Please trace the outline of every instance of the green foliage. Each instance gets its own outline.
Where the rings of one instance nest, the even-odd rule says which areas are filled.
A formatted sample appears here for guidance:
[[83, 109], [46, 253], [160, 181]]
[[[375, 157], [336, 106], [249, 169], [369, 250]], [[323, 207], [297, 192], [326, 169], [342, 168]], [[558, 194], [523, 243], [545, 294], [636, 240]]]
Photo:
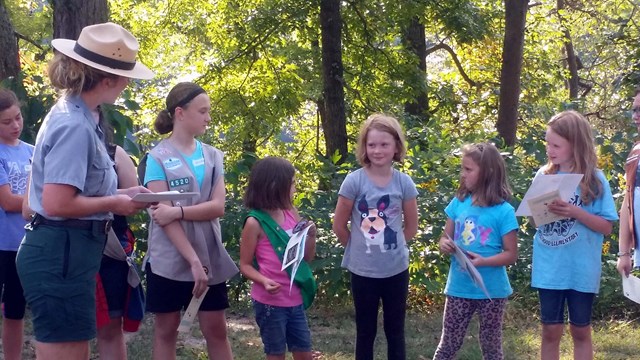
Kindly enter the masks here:
[[[225, 151], [227, 207], [223, 222], [223, 239], [234, 260], [238, 258], [239, 240], [245, 212], [242, 201], [247, 174], [255, 159], [268, 155], [284, 156], [297, 167], [299, 183], [295, 202], [303, 214], [316, 222], [319, 227], [317, 257], [312, 265], [320, 283], [319, 302], [346, 302], [349, 297], [349, 278], [340, 265], [343, 251], [331, 233], [331, 220], [340, 184], [346, 173], [358, 167], [352, 155], [342, 163], [325, 151], [317, 104], [322, 95], [319, 7], [317, 1], [300, 3], [282, 0], [235, 1], [177, 0], [167, 1], [110, 0], [111, 19], [130, 29], [141, 42], [140, 60], [155, 70], [157, 77], [151, 82], [135, 81], [116, 106], [107, 108], [107, 118], [114, 125], [116, 141], [137, 158], [159, 137], [150, 127], [169, 90], [177, 81], [194, 80], [206, 89], [212, 100], [211, 129], [200, 139]], [[343, 27], [342, 47], [349, 147], [353, 147], [359, 124], [374, 110], [399, 115], [407, 132], [408, 157], [398, 168], [412, 176], [419, 189], [420, 232], [411, 244], [411, 305], [426, 312], [441, 300], [449, 261], [437, 252], [437, 242], [445, 220], [444, 209], [457, 189], [459, 160], [456, 150], [464, 143], [491, 139], [502, 147], [493, 130], [497, 115], [504, 21], [503, 3], [485, 0], [385, 1], [343, 1], [341, 6]], [[518, 145], [504, 149], [516, 207], [538, 169], [546, 160], [543, 138], [546, 120], [562, 108], [576, 107], [588, 115], [596, 129], [601, 161], [619, 206], [624, 159], [630, 146], [628, 117], [629, 92], [640, 78], [640, 51], [637, 46], [639, 27], [633, 20], [639, 5], [627, 1], [609, 0], [597, 2], [574, 2], [563, 11], [561, 27], [553, 2], [537, 2], [528, 8], [518, 125]], [[30, 0], [7, 1], [15, 28], [44, 49], [20, 40], [22, 72], [19, 79], [3, 84], [15, 89], [24, 104], [25, 127], [24, 140], [31, 142], [55, 95], [43, 75], [50, 36], [51, 7]], [[521, 225], [518, 262], [509, 268], [516, 303], [526, 309], [537, 307], [537, 295], [529, 288], [533, 230], [525, 219]], [[610, 254], [617, 250], [616, 231], [607, 238], [610, 253], [604, 254], [602, 290], [594, 312], [599, 316], [624, 313], [626, 304], [619, 294], [619, 281]], [[453, 49], [460, 68], [450, 53], [439, 51], [428, 54], [426, 74], [415, 70], [418, 59], [401, 44], [402, 31], [415, 16], [425, 25], [427, 45], [445, 43]], [[578, 75], [592, 89], [575, 102], [568, 101], [564, 47], [564, 29], [568, 29], [583, 66]], [[429, 121], [402, 116], [404, 103], [413, 99], [415, 84], [422, 84], [429, 98]], [[246, 301], [248, 285], [241, 277], [234, 279], [235, 300]], [[131, 219], [138, 238], [146, 238], [146, 214]], [[134, 132], [138, 144], [128, 141], [127, 132]], [[143, 239], [138, 246], [142, 255], [147, 247]], [[474, 85], [462, 77], [463, 70]]]

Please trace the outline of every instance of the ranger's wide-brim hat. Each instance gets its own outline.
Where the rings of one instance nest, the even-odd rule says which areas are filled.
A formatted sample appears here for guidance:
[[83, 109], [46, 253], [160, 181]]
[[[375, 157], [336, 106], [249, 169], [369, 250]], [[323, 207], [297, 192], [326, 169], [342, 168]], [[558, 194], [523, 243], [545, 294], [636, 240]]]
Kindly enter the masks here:
[[121, 76], [138, 79], [151, 79], [154, 75], [152, 71], [143, 64], [135, 60], [139, 49], [139, 43], [131, 33], [119, 25], [109, 22], [84, 27], [81, 32], [77, 41], [65, 39], [52, 39], [52, 46], [61, 53], [93, 68]]

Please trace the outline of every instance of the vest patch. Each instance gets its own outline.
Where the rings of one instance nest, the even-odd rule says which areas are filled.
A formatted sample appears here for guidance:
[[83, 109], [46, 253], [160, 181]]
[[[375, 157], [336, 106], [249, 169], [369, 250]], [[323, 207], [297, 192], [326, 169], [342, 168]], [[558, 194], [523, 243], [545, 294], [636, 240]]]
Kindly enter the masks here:
[[171, 188], [176, 187], [177, 187], [190, 184], [190, 180], [187, 176], [183, 178], [176, 179], [169, 181], [169, 185]]
[[182, 166], [182, 162], [178, 159], [176, 158], [169, 158], [163, 162], [164, 165], [166, 169], [171, 170], [178, 168], [181, 166]]

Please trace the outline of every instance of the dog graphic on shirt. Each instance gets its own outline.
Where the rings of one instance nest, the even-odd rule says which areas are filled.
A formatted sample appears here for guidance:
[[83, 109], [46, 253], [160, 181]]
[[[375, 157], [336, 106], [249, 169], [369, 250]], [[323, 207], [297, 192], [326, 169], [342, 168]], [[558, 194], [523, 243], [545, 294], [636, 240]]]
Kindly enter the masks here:
[[383, 195], [378, 201], [375, 208], [370, 208], [366, 200], [366, 195], [363, 195], [358, 202], [358, 210], [361, 215], [360, 229], [364, 236], [367, 248], [366, 253], [371, 253], [371, 246], [379, 246], [381, 252], [386, 252], [386, 250], [397, 249], [397, 232], [387, 226], [387, 216], [385, 212], [389, 207], [390, 199], [389, 195]]

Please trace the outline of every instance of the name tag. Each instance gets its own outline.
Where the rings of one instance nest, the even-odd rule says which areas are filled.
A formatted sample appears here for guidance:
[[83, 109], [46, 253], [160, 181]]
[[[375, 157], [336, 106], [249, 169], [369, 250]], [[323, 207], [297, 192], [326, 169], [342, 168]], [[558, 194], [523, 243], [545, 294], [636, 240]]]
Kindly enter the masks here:
[[187, 177], [183, 178], [182, 178], [169, 181], [169, 185], [171, 188], [176, 187], [187, 185], [190, 183], [190, 179]]
[[203, 166], [204, 164], [204, 158], [200, 158], [200, 159], [193, 160], [192, 163], [194, 167]]

